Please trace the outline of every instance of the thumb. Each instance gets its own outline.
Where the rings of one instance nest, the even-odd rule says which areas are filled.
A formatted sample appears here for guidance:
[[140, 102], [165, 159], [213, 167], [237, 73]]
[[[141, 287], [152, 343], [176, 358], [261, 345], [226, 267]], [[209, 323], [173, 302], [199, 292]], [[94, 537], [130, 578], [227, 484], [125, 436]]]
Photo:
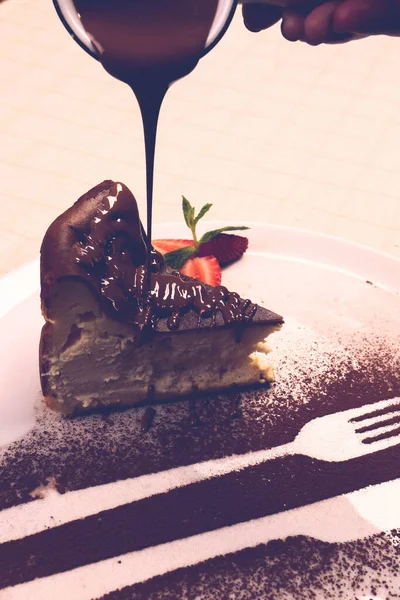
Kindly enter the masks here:
[[353, 33], [377, 35], [381, 34], [394, 35], [400, 35], [400, 0], [345, 0], [336, 10], [333, 17], [333, 28], [336, 33]]

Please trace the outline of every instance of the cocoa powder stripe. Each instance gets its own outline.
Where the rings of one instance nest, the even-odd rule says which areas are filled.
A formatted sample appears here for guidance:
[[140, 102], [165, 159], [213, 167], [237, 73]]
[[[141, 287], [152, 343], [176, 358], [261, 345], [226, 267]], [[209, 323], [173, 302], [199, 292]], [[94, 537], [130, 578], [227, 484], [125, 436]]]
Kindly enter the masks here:
[[99, 600], [162, 600], [166, 598], [185, 598], [192, 600], [199, 598], [261, 598], [271, 600], [289, 599], [302, 600], [314, 598], [335, 599], [373, 598], [399, 599], [399, 568], [398, 551], [395, 544], [400, 534], [399, 530], [388, 534], [380, 534], [361, 540], [343, 543], [329, 543], [303, 536], [290, 537], [214, 558], [196, 565], [175, 570], [140, 583], [129, 586], [102, 596]]
[[398, 447], [367, 457], [343, 463], [324, 463], [299, 456], [273, 461], [235, 473], [215, 478], [174, 490], [166, 494], [158, 495], [30, 536], [20, 540], [5, 543], [0, 546], [0, 589], [68, 570], [141, 549], [258, 518], [346, 493], [371, 485], [396, 478], [399, 455]]

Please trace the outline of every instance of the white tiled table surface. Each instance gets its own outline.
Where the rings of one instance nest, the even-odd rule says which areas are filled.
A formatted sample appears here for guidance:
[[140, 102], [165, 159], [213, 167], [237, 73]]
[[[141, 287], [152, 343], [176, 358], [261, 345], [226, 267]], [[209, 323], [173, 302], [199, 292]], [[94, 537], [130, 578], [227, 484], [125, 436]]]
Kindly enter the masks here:
[[[376, 38], [343, 46], [311, 48], [283, 41], [278, 29], [261, 34], [247, 33], [238, 14], [227, 35], [190, 77], [174, 86], [168, 95], [161, 116], [156, 164], [155, 223], [181, 219], [179, 195], [184, 194], [197, 206], [205, 202], [215, 203], [210, 218], [231, 221], [249, 220], [296, 226], [336, 235], [400, 256], [400, 39]], [[41, 239], [50, 222], [88, 188], [107, 178], [120, 179], [131, 187], [138, 199], [144, 217], [144, 157], [141, 125], [138, 109], [129, 89], [110, 77], [72, 41], [57, 19], [51, 0], [9, 0], [0, 6], [0, 275], [37, 256]]]

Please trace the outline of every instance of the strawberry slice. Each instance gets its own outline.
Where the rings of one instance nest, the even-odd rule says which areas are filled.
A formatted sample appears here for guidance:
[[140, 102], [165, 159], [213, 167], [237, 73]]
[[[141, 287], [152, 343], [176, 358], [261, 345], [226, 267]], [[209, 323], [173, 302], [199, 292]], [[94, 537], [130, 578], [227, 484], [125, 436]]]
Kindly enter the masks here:
[[234, 261], [240, 259], [248, 247], [248, 239], [243, 236], [221, 233], [214, 237], [209, 241], [200, 244], [198, 251], [200, 257], [212, 255], [216, 258], [221, 266], [223, 266]]
[[153, 247], [162, 254], [167, 265], [173, 269], [179, 270], [184, 274], [213, 285], [218, 285], [221, 281], [221, 273], [220, 266], [230, 263], [241, 258], [248, 246], [247, 238], [236, 235], [226, 235], [226, 231], [248, 230], [247, 226], [226, 226], [206, 232], [199, 240], [196, 231], [198, 222], [208, 213], [213, 204], [206, 203], [196, 215], [196, 210], [186, 198], [182, 195], [182, 208], [185, 221], [193, 236], [193, 240], [181, 239], [159, 239], [153, 241]]
[[159, 239], [157, 240], [152, 240], [152, 245], [156, 251], [160, 252], [163, 255], [169, 252], [188, 246], [194, 246], [193, 240], [175, 239]]
[[182, 274], [201, 281], [202, 282], [214, 286], [220, 285], [221, 281], [221, 269], [217, 259], [213, 256], [208, 256], [204, 257], [199, 257], [191, 258], [182, 266], [180, 270]]

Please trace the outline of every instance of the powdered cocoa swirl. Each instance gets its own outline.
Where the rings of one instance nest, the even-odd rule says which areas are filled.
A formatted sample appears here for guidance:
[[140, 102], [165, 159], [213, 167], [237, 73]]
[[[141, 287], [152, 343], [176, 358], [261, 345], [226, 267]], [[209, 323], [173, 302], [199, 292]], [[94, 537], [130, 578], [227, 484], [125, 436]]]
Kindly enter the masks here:
[[216, 558], [190, 568], [181, 569], [136, 585], [103, 596], [103, 600], [166, 600], [182, 598], [189, 600], [233, 599], [238, 600], [339, 600], [372, 599], [387, 600], [400, 598], [400, 529], [358, 541], [340, 544], [325, 543], [306, 537], [290, 537], [285, 540], [278, 540], [250, 549]]
[[[182, 317], [192, 312], [197, 317], [190, 322], [192, 327], [212, 327], [218, 324], [237, 327], [251, 323], [253, 319], [270, 323], [282, 323], [281, 317], [240, 298], [238, 294], [230, 292], [223, 286], [211, 287], [192, 280], [165, 266], [162, 256], [153, 250], [149, 261], [145, 234], [140, 222], [135, 198], [123, 184], [107, 181], [90, 191], [52, 225], [45, 237], [42, 248], [42, 296], [46, 307], [50, 289], [55, 280], [72, 275], [85, 280], [100, 297], [105, 308], [118, 318], [142, 330], [158, 330], [161, 319], [169, 330], [178, 330], [182, 325]], [[148, 263], [152, 270], [148, 274]]]

